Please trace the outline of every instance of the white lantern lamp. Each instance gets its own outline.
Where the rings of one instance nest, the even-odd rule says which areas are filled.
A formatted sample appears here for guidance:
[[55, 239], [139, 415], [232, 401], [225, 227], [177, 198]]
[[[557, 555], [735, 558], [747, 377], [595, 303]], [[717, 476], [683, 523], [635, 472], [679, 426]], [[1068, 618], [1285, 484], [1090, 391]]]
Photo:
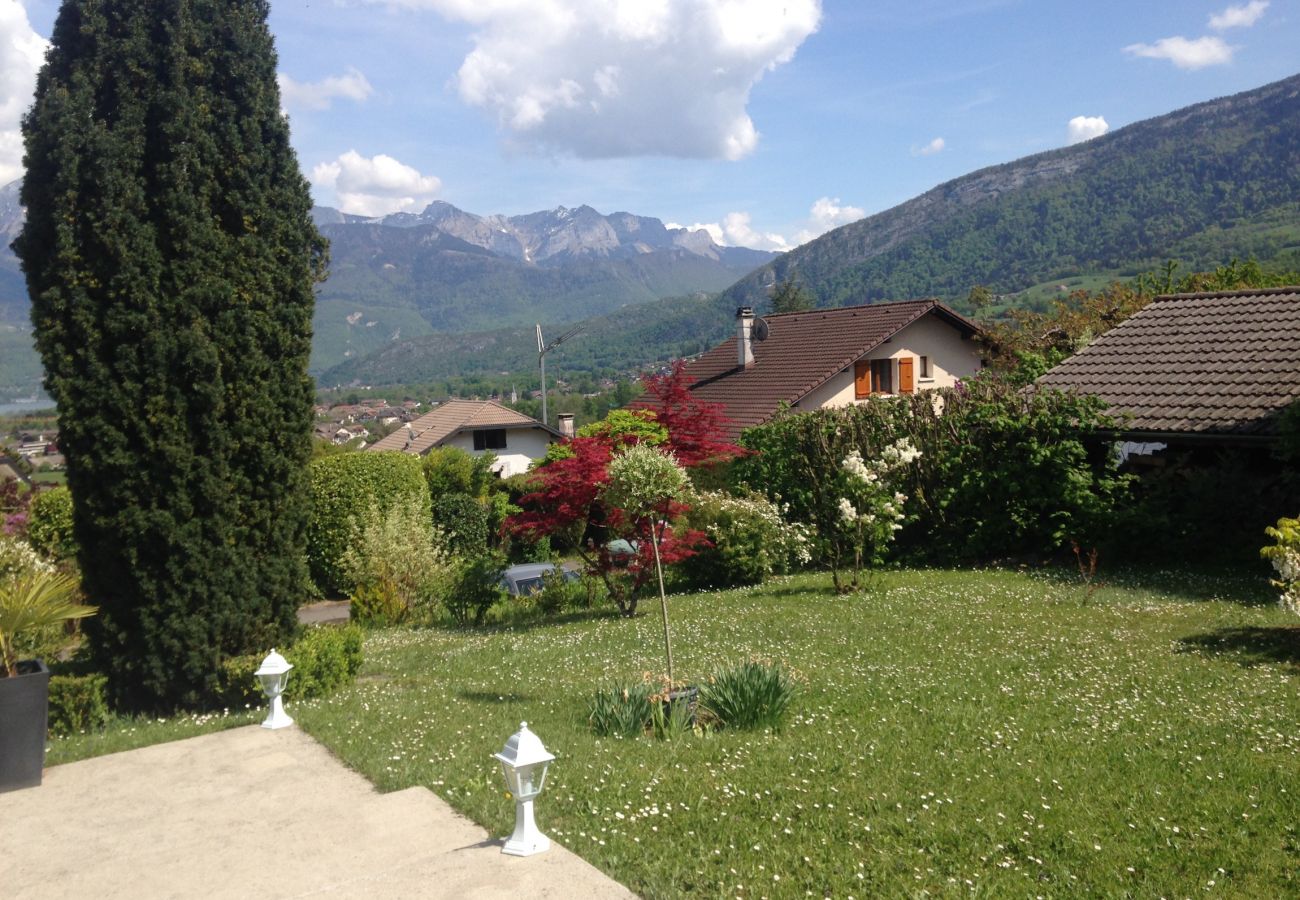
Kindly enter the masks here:
[[529, 730], [526, 722], [522, 722], [519, 731], [510, 737], [501, 752], [493, 755], [500, 761], [507, 789], [513, 794], [516, 802], [516, 822], [513, 835], [505, 842], [502, 852], [509, 855], [528, 856], [546, 851], [550, 846], [550, 840], [537, 829], [532, 803], [542, 791], [549, 764], [555, 757], [547, 751], [539, 738]]
[[287, 685], [290, 670], [294, 666], [273, 648], [270, 654], [265, 657], [255, 674], [259, 679], [263, 689], [270, 701], [270, 710], [262, 724], [262, 728], [277, 729], [293, 725], [293, 719], [284, 711], [282, 695]]

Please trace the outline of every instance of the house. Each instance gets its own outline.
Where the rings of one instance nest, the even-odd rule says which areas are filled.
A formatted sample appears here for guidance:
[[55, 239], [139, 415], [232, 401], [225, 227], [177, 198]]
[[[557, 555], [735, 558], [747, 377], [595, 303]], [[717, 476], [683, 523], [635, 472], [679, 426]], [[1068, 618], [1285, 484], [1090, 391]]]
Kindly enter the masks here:
[[973, 376], [981, 367], [980, 351], [972, 338], [980, 331], [975, 324], [941, 303], [930, 299], [776, 314], [757, 319], [748, 306], [736, 310], [736, 335], [687, 364], [686, 373], [695, 380], [690, 391], [702, 401], [721, 404], [728, 419], [728, 438], [737, 440], [742, 430], [768, 421], [784, 403], [799, 411], [854, 404], [875, 395], [906, 394], [955, 384], [959, 379]]
[[532, 462], [544, 456], [550, 443], [563, 435], [535, 419], [510, 409], [495, 401], [449, 400], [371, 445], [368, 450], [394, 450], [425, 456], [433, 447], [454, 446], [476, 455], [491, 451], [498, 459], [493, 469], [504, 477], [524, 472]]
[[1119, 435], [1132, 442], [1173, 444], [1266, 445], [1276, 440], [1279, 413], [1300, 400], [1300, 287], [1169, 295], [1158, 298], [1038, 379], [1038, 386], [1093, 394], [1107, 402], [1110, 411], [1127, 419]]

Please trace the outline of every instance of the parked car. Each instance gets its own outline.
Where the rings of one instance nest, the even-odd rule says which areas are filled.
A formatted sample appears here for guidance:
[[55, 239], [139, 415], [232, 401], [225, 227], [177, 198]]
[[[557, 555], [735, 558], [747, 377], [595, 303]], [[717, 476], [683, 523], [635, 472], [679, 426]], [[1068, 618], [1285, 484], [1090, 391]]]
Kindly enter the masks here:
[[559, 571], [567, 581], [577, 581], [581, 578], [578, 569], [549, 563], [527, 563], [510, 566], [501, 573], [500, 586], [513, 596], [524, 596], [542, 591], [544, 586], [543, 577]]

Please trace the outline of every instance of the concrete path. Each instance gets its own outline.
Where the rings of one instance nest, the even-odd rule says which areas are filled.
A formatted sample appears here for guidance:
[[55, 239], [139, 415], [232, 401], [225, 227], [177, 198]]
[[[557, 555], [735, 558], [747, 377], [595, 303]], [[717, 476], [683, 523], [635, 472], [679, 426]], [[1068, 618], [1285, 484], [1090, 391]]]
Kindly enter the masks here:
[[320, 601], [299, 607], [297, 617], [300, 624], [326, 624], [347, 623], [350, 619], [350, 600]]
[[0, 893], [6, 898], [286, 898], [310, 896], [408, 898], [633, 898], [632, 893], [562, 847], [526, 859], [501, 855], [499, 842], [423, 787], [382, 795], [296, 727], [275, 731], [250, 726], [46, 769], [43, 786], [0, 795]]

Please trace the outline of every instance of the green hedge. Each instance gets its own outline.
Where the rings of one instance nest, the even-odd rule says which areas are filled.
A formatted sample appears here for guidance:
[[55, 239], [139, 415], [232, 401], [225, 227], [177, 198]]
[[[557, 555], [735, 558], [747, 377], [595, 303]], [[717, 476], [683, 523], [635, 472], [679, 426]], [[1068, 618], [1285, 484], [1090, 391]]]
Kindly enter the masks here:
[[483, 503], [472, 496], [462, 493], [448, 493], [437, 497], [432, 502], [433, 522], [445, 532], [448, 546], [455, 553], [469, 556], [482, 554], [488, 548], [488, 512]]
[[49, 682], [48, 730], [51, 735], [61, 736], [97, 730], [105, 727], [110, 715], [107, 700], [107, 677], [101, 674], [92, 674], [84, 676], [53, 675]]
[[[359, 626], [352, 624], [342, 627], [325, 625], [307, 628], [291, 648], [280, 651], [293, 666], [284, 696], [289, 701], [326, 696], [351, 683], [362, 665], [364, 634]], [[265, 654], [255, 654], [227, 659], [220, 672], [220, 701], [228, 708], [263, 705], [265, 698], [255, 674]]]
[[308, 559], [313, 577], [321, 590], [336, 595], [347, 594], [353, 586], [348, 584], [341, 567], [342, 556], [351, 538], [353, 518], [358, 516], [373, 502], [386, 512], [398, 498], [417, 497], [428, 518], [430, 508], [428, 492], [420, 458], [398, 452], [357, 452], [319, 458], [309, 464], [309, 478], [312, 497], [312, 511], [308, 526]]
[[73, 534], [73, 513], [71, 492], [64, 485], [36, 493], [30, 505], [27, 537], [32, 546], [49, 559], [61, 560], [76, 558], [77, 547]]

